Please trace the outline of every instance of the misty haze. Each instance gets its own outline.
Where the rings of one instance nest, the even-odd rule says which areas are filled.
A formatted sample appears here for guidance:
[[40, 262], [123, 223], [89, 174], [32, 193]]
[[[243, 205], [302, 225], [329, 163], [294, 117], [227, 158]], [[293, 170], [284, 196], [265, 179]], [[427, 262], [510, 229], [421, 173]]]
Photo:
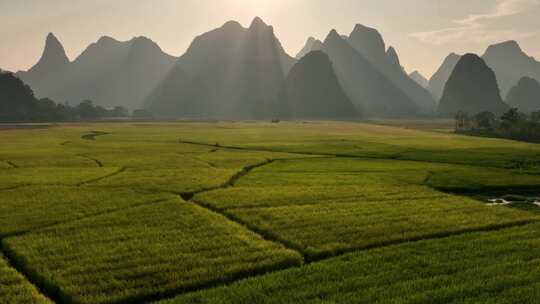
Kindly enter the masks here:
[[476, 1], [390, 0], [248, 0], [76, 1], [0, 0], [0, 277], [0, 304], [246, 303], [540, 303], [540, 60], [540, 0], [480, 0]]

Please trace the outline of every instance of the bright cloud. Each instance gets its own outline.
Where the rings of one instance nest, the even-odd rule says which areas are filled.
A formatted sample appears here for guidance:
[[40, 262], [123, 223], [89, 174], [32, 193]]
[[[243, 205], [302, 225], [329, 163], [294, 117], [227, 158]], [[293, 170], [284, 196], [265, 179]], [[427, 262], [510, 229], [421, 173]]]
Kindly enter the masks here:
[[521, 39], [530, 37], [536, 35], [538, 32], [527, 32], [517, 31], [510, 29], [490, 29], [488, 23], [499, 18], [511, 16], [520, 14], [540, 4], [540, 0], [497, 0], [495, 7], [490, 12], [483, 14], [472, 14], [463, 19], [453, 21], [457, 26], [438, 30], [413, 33], [409, 35], [424, 42], [439, 45], [456, 42], [471, 42], [482, 43], [500, 40]]

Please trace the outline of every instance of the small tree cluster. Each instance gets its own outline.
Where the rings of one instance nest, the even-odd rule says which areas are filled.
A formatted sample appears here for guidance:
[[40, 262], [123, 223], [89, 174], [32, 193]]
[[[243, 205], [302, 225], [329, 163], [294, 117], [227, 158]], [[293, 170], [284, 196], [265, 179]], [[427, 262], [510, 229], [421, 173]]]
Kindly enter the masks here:
[[58, 104], [49, 98], [37, 99], [30, 87], [26, 85], [19, 79], [10, 73], [0, 73], [0, 122], [8, 123], [76, 121], [81, 120], [97, 120], [105, 118], [121, 117], [125, 117], [129, 116], [129, 111], [123, 107], [116, 107], [113, 109], [106, 109], [100, 106], [95, 106], [92, 101], [88, 100], [83, 101], [78, 105], [74, 107], [67, 104]]
[[516, 108], [512, 108], [500, 117], [490, 112], [482, 112], [472, 116], [464, 112], [458, 112], [455, 118], [456, 122], [455, 127], [456, 132], [477, 135], [491, 136], [528, 141], [540, 142], [540, 111], [534, 112], [529, 115], [522, 113]]

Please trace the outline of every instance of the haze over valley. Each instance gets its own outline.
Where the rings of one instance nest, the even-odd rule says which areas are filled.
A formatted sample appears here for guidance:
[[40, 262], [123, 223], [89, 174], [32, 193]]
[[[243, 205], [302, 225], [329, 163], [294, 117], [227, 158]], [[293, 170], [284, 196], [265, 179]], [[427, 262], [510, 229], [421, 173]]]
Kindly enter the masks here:
[[538, 303], [540, 298], [540, 99], [540, 0], [359, 0], [104, 0], [78, 1], [0, 0], [0, 275], [0, 304], [214, 304], [379, 303], [383, 304], [482, 303]]

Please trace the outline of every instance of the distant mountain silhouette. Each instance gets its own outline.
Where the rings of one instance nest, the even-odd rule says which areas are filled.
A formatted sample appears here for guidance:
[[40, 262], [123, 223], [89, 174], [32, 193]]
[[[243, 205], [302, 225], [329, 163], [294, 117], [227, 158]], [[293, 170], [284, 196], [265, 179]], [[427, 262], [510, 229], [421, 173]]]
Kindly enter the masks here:
[[159, 116], [190, 117], [205, 117], [235, 119], [240, 118], [251, 118], [265, 113], [258, 113], [264, 104], [274, 100], [284, 85], [285, 77], [296, 61], [286, 54], [274, 33], [273, 27], [267, 25], [258, 17], [253, 20], [249, 28], [245, 28], [235, 21], [228, 22], [221, 27], [197, 37], [184, 55], [179, 58], [175, 67], [153, 92], [147, 100], [146, 107]]
[[536, 79], [528, 77], [524, 77], [519, 80], [519, 83], [510, 90], [506, 100], [506, 103], [512, 107], [518, 108], [521, 111], [527, 113], [538, 111], [540, 111], [540, 84]]
[[108, 107], [117, 105], [132, 108], [141, 107], [144, 99], [173, 66], [176, 59], [166, 54], [152, 41], [144, 37], [138, 37], [126, 42], [121, 42], [109, 37], [101, 37], [98, 42], [92, 44], [77, 58], [73, 62], [69, 62], [62, 46], [53, 34], [49, 34], [43, 55], [40, 61], [27, 72], [19, 72], [18, 76], [26, 83], [33, 87], [37, 96], [51, 98], [60, 102], [68, 101], [74, 104], [86, 99], [93, 100], [95, 104]]
[[465, 54], [458, 62], [445, 86], [444, 92], [439, 105], [439, 113], [443, 116], [449, 117], [454, 116], [458, 111], [463, 111], [473, 115], [485, 111], [489, 111], [497, 114], [501, 114], [509, 108], [502, 100], [498, 86], [495, 74], [480, 57], [474, 54]]
[[391, 46], [387, 49], [382, 35], [375, 29], [363, 25], [357, 24], [347, 40], [351, 45], [367, 59], [381, 72], [400, 89], [425, 113], [431, 113], [435, 111], [436, 104], [431, 94], [424, 88], [410, 78], [404, 70], [400, 62], [399, 57], [395, 49]]
[[489, 66], [493, 69], [497, 76], [502, 95], [506, 96], [510, 89], [517, 84], [520, 79], [525, 76], [533, 78], [540, 81], [540, 62], [536, 61], [533, 57], [528, 56], [520, 47], [516, 41], [507, 41], [505, 42], [489, 46], [482, 58], [484, 59]]
[[409, 77], [416, 82], [422, 87], [427, 89], [429, 85], [429, 81], [418, 71], [413, 71], [413, 72], [409, 74]]
[[328, 56], [321, 51], [312, 51], [301, 58], [299, 62], [293, 67], [286, 79], [285, 87], [272, 106], [276, 117], [282, 119], [348, 119], [358, 117], [359, 113], [346, 95], [335, 74], [332, 65]]
[[300, 59], [312, 51], [317, 51], [322, 49], [323, 45], [323, 43], [319, 40], [312, 37], [309, 37], [305, 45], [300, 52], [296, 55], [296, 59]]
[[322, 50], [329, 56], [341, 84], [355, 106], [368, 115], [377, 116], [414, 116], [421, 112], [420, 108], [401, 90], [393, 83], [367, 59], [359, 52], [355, 49], [334, 30], [332, 30], [324, 41]]
[[60, 42], [53, 33], [49, 33], [46, 39], [44, 50], [40, 59], [31, 69], [26, 72], [19, 72], [15, 75], [28, 84], [32, 86], [39, 96], [41, 92], [47, 92], [48, 88], [48, 84], [52, 82], [50, 78], [58, 72], [63, 70], [71, 63], [67, 56], [64, 48]]
[[446, 57], [442, 64], [439, 68], [434, 74], [429, 81], [429, 90], [435, 98], [437, 102], [441, 99], [446, 84], [456, 65], [461, 58], [461, 56], [454, 53], [452, 53]]

